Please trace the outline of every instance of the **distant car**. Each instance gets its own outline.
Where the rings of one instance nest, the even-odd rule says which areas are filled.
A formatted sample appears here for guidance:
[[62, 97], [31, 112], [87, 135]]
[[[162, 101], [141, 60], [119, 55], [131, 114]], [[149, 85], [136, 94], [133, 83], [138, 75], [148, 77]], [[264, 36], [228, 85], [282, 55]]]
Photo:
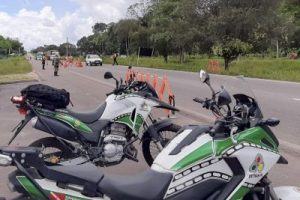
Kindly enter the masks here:
[[42, 60], [43, 56], [44, 56], [43, 52], [38, 52], [36, 55], [36, 60]]
[[85, 61], [87, 66], [98, 65], [102, 66], [103, 62], [101, 58], [96, 54], [87, 54], [86, 59]]
[[54, 61], [53, 60], [57, 57], [56, 56], [60, 57], [60, 55], [58, 51], [53, 51], [52, 49], [50, 56], [50, 60]]

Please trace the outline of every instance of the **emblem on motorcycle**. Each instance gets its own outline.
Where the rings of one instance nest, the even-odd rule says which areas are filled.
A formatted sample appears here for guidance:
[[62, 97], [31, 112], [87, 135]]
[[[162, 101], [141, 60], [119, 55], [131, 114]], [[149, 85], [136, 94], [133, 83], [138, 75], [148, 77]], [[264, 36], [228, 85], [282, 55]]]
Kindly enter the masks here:
[[81, 124], [82, 123], [78, 120], [75, 120], [74, 125], [75, 127], [79, 127]]
[[255, 173], [261, 173], [263, 171], [264, 167], [264, 163], [263, 158], [261, 154], [257, 154], [256, 158], [255, 159], [249, 169], [250, 172]]
[[149, 107], [146, 102], [142, 102], [144, 103], [141, 105], [141, 110], [145, 111], [149, 111]]

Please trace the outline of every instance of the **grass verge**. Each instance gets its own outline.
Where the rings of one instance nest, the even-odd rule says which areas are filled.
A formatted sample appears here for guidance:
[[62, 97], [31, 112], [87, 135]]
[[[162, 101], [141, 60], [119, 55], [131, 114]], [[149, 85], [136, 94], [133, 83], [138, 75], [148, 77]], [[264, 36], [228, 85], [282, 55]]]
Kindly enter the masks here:
[[[229, 70], [224, 70], [224, 62], [222, 58], [209, 58], [205, 56], [193, 56], [189, 57], [185, 63], [181, 64], [178, 62], [178, 58], [170, 56], [169, 62], [165, 63], [162, 57], [156, 57], [150, 58], [142, 57], [139, 61], [138, 66], [142, 67], [157, 68], [171, 70], [198, 72], [202, 69], [208, 70], [208, 64], [209, 60], [219, 60], [221, 67], [219, 74], [228, 75], [243, 75], [247, 77], [250, 77], [266, 79], [281, 80], [289, 81], [300, 82], [300, 60], [292, 60], [285, 58], [278, 58], [280, 59], [272, 58], [243, 57], [237, 60], [232, 63]], [[119, 64], [124, 65], [130, 65], [137, 66], [137, 57], [131, 57], [123, 58], [119, 57], [118, 60]], [[104, 57], [104, 63], [112, 63], [112, 59], [109, 57]]]
[[32, 70], [31, 64], [23, 57], [12, 57], [10, 58], [0, 59], [0, 84], [15, 82], [35, 80], [38, 77], [32, 73], [30, 73]]

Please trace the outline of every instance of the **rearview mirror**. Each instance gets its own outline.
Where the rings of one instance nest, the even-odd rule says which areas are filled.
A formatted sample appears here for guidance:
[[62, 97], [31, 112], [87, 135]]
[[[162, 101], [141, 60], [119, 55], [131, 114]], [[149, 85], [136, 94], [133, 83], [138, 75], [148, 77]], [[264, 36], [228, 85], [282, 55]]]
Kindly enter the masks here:
[[201, 70], [199, 74], [200, 80], [204, 83], [208, 83], [209, 81], [209, 75], [206, 71], [202, 70]]
[[111, 72], [105, 72], [104, 77], [105, 79], [109, 79], [114, 78]]

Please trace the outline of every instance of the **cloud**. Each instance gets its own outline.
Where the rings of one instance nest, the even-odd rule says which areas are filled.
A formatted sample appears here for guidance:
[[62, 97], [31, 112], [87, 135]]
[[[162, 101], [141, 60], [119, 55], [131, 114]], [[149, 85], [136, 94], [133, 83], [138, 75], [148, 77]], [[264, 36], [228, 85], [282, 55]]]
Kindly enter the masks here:
[[0, 12], [0, 35], [13, 38], [18, 38], [24, 45], [27, 50], [31, 49], [47, 44], [60, 44], [66, 41], [67, 36], [70, 42], [75, 43], [83, 36], [93, 33], [91, 27], [97, 22], [103, 22], [108, 23], [113, 21], [115, 22], [126, 16], [128, 6], [136, 2], [136, 0], [113, 0], [109, 1], [103, 0], [69, 0], [73, 3], [78, 4], [78, 9], [71, 13], [67, 12], [60, 18], [56, 15], [51, 6], [46, 6], [38, 11], [34, 11], [25, 9], [21, 9], [18, 13], [11, 15], [5, 12]]
[[86, 15], [90, 14], [93, 18], [94, 20], [103, 22], [108, 23], [108, 22], [117, 21], [123, 17], [126, 16], [127, 12], [127, 8], [131, 5], [137, 2], [137, 0], [109, 0], [111, 1], [103, 0], [83, 0], [85, 1], [79, 0], [70, 0], [80, 5], [80, 12]]

